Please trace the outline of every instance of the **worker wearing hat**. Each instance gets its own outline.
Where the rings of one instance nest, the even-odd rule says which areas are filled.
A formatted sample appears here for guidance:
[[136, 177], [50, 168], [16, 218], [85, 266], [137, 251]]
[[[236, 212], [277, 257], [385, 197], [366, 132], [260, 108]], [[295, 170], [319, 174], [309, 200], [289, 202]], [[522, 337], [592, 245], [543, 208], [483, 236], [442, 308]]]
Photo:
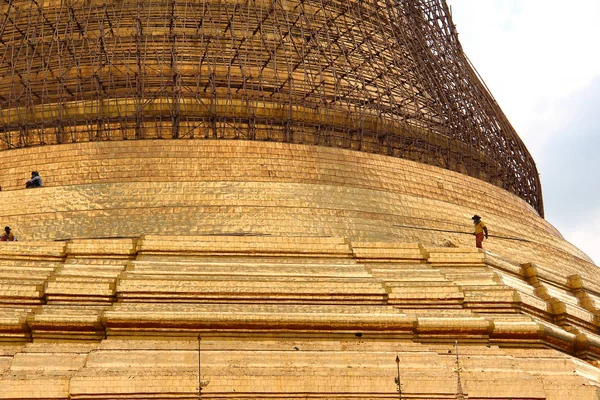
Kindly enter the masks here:
[[26, 188], [29, 188], [42, 187], [42, 180], [40, 176], [38, 171], [32, 171], [31, 175], [31, 179], [26, 182]]
[[471, 218], [473, 221], [475, 230], [476, 242], [476, 247], [479, 248], [483, 248], [482, 245], [485, 235], [485, 239], [489, 238], [488, 237], [488, 231], [486, 226], [484, 222], [482, 221], [480, 216], [476, 215], [475, 215]]
[[15, 241], [15, 237], [14, 236], [11, 232], [11, 228], [7, 226], [6, 225], [4, 232], [4, 234], [0, 237], [0, 241]]

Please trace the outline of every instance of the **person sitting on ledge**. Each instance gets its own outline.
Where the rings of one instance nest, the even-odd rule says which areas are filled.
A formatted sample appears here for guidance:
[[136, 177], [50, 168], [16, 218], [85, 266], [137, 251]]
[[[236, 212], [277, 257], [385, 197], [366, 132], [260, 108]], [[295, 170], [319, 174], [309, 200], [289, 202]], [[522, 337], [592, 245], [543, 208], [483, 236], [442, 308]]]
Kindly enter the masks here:
[[476, 242], [476, 247], [479, 248], [483, 248], [482, 245], [484, 238], [484, 233], [487, 240], [488, 236], [488, 231], [486, 226], [484, 222], [482, 221], [480, 216], [476, 215], [475, 215], [471, 218], [473, 221], [475, 230]]
[[6, 226], [4, 231], [5, 231], [3, 235], [0, 237], [0, 241], [16, 241], [16, 237], [11, 233], [11, 228], [7, 226]]
[[31, 179], [26, 182], [26, 188], [42, 187], [42, 180], [38, 172], [34, 170], [31, 174]]

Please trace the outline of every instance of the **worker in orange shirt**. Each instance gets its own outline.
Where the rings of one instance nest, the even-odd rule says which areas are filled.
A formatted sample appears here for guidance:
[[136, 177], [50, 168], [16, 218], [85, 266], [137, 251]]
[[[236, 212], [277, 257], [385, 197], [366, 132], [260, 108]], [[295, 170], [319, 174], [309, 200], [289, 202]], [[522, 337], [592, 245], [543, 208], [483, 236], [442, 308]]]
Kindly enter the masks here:
[[475, 215], [471, 218], [473, 221], [475, 230], [476, 242], [476, 247], [479, 248], [483, 248], [482, 245], [485, 235], [485, 239], [489, 238], [488, 237], [488, 231], [486, 226], [484, 222], [482, 221], [480, 216], [476, 215]]

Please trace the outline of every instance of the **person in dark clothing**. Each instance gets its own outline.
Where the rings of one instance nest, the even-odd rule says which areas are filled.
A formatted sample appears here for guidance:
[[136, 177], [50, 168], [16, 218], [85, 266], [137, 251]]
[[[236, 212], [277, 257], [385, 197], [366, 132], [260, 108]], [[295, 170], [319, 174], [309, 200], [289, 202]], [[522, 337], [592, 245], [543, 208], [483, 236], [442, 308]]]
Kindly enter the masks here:
[[4, 234], [0, 237], [0, 241], [16, 241], [16, 239], [12, 233], [11, 232], [11, 228], [7, 226], [6, 225], [4, 232]]
[[26, 182], [26, 188], [29, 188], [42, 187], [42, 180], [38, 172], [34, 170], [31, 174], [31, 179]]

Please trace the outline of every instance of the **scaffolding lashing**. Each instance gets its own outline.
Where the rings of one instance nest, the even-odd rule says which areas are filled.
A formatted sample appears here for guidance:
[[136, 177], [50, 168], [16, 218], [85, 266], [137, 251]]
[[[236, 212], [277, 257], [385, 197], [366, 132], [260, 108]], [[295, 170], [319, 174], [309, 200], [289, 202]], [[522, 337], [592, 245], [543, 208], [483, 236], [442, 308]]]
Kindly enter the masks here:
[[127, 0], [121, 1], [79, 0], [44, 2], [29, 0], [7, 0], [0, 4], [0, 150], [40, 145], [92, 141], [159, 138], [264, 140], [332, 146], [405, 158], [446, 168], [476, 177], [516, 193], [543, 215], [541, 189], [536, 167], [531, 156], [463, 52], [445, 0], [253, 0], [244, 2], [219, 0]]

